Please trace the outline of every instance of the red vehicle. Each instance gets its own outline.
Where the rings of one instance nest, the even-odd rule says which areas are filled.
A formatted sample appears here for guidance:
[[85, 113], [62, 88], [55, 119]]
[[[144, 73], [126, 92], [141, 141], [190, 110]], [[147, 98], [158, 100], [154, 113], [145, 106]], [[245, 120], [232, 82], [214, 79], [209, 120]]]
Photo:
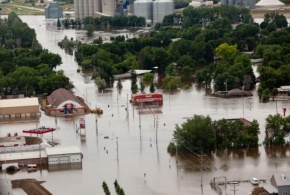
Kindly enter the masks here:
[[156, 105], [161, 106], [163, 103], [163, 94], [159, 93], [153, 93], [149, 94], [132, 94], [131, 97], [131, 103], [133, 103], [135, 105], [142, 105], [140, 104], [147, 105]]

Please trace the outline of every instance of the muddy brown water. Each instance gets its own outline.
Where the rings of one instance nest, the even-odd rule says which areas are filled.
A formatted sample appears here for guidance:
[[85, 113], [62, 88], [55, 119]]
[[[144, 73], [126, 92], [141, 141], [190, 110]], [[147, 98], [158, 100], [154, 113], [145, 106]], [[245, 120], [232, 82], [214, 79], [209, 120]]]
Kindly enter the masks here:
[[[201, 172], [200, 159], [193, 155], [186, 155], [170, 156], [166, 151], [176, 124], [180, 125], [195, 114], [208, 115], [215, 120], [223, 118], [235, 118], [244, 117], [249, 120], [258, 120], [261, 132], [259, 136], [260, 143], [264, 140], [265, 118], [270, 114], [276, 114], [276, 102], [260, 103], [254, 89], [254, 97], [227, 99], [222, 99], [206, 96], [205, 90], [194, 85], [189, 90], [182, 90], [173, 94], [164, 93], [164, 105], [154, 116], [151, 112], [145, 111], [140, 114], [138, 110], [133, 108], [129, 102], [130, 96], [130, 80], [121, 81], [124, 87], [119, 95], [117, 94], [115, 81], [112, 92], [102, 93], [98, 92], [93, 82], [77, 73], [78, 66], [73, 57], [67, 54], [57, 46], [57, 42], [63, 39], [65, 35], [78, 39], [85, 36], [85, 31], [65, 30], [56, 30], [55, 27], [45, 25], [44, 16], [21, 16], [20, 18], [36, 31], [39, 42], [50, 51], [61, 55], [63, 63], [57, 70], [62, 69], [69, 78], [73, 81], [75, 94], [84, 98], [90, 107], [101, 107], [105, 113], [101, 116], [89, 114], [85, 116], [86, 126], [85, 136], [79, 136], [76, 132], [76, 127], [79, 123], [79, 116], [74, 119], [68, 118], [53, 118], [46, 116], [43, 112], [39, 122], [13, 123], [5, 123], [0, 126], [0, 136], [6, 136], [8, 132], [22, 134], [23, 129], [33, 128], [37, 126], [56, 126], [60, 129], [54, 133], [53, 138], [63, 145], [76, 145], [80, 147], [84, 155], [82, 166], [54, 170], [44, 169], [29, 173], [24, 169], [12, 175], [5, 175], [0, 172], [0, 177], [7, 177], [11, 179], [33, 178], [38, 180], [45, 181], [42, 185], [55, 195], [104, 194], [101, 183], [105, 180], [113, 195], [115, 191], [113, 183], [117, 178], [119, 184], [124, 190], [126, 194], [133, 195], [164, 194], [169, 195], [182, 194], [218, 194], [211, 187], [209, 183], [215, 177], [225, 177], [230, 181], [238, 180], [247, 181], [254, 176], [267, 182], [259, 184], [271, 192], [276, 190], [270, 185], [269, 180], [274, 173], [288, 171], [289, 161], [289, 148], [274, 147], [268, 148], [261, 146], [257, 149], [237, 150], [225, 150], [216, 152], [203, 157], [203, 171]], [[254, 187], [248, 182], [242, 182], [237, 186], [235, 186], [236, 194], [248, 194]], [[282, 107], [289, 107], [290, 102], [280, 101], [277, 105], [277, 111], [282, 115]], [[222, 191], [234, 195], [234, 187], [229, 185]], [[52, 135], [48, 134], [44, 138], [51, 139]], [[128, 103], [128, 115], [125, 109]], [[149, 86], [145, 90], [149, 92]], [[156, 123], [158, 127], [156, 135]], [[157, 89], [157, 93], [162, 91]]]

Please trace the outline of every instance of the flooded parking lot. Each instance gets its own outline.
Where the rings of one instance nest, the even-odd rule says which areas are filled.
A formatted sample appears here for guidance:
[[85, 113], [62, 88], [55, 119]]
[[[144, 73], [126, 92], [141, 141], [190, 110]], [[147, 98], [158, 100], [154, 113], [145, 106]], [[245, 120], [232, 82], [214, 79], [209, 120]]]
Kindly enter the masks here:
[[[24, 170], [12, 175], [4, 175], [10, 179], [31, 178], [47, 181], [43, 184], [51, 193], [58, 195], [103, 194], [102, 182], [106, 181], [111, 192], [115, 191], [113, 183], [116, 178], [126, 194], [142, 195], [155, 194], [166, 194], [170, 195], [181, 194], [203, 194], [207, 195], [218, 194], [210, 187], [210, 181], [215, 177], [220, 177], [224, 176], [230, 181], [240, 180], [245, 181], [253, 177], [266, 180], [259, 185], [271, 192], [276, 190], [270, 185], [269, 180], [274, 173], [288, 171], [289, 148], [273, 147], [267, 149], [261, 145], [258, 149], [230, 150], [220, 151], [208, 155], [203, 160], [203, 172], [200, 168], [200, 159], [192, 155], [185, 155], [171, 156], [167, 152], [167, 147], [171, 139], [176, 124], [181, 124], [194, 115], [209, 115], [212, 119], [231, 118], [238, 118], [243, 117], [251, 121], [255, 119], [259, 122], [261, 132], [259, 138], [261, 144], [264, 138], [265, 118], [270, 114], [276, 114], [276, 102], [259, 103], [257, 95], [253, 90], [254, 96], [245, 98], [221, 99], [205, 95], [205, 90], [194, 85], [190, 89], [171, 94], [165, 93], [163, 106], [155, 116], [151, 112], [140, 113], [128, 102], [131, 93], [129, 80], [122, 80], [123, 88], [121, 93], [117, 94], [115, 81], [112, 92], [102, 93], [97, 90], [93, 81], [87, 79], [77, 72], [78, 66], [74, 60], [74, 57], [67, 54], [57, 46], [57, 42], [63, 39], [65, 35], [68, 37], [79, 38], [84, 35], [86, 31], [76, 31], [72, 29], [60, 30], [45, 27], [44, 16], [21, 16], [21, 20], [28, 23], [30, 27], [35, 29], [37, 38], [44, 48], [61, 55], [63, 63], [58, 69], [64, 70], [65, 74], [73, 81], [75, 94], [84, 98], [91, 108], [99, 107], [103, 109], [104, 114], [100, 116], [90, 114], [85, 116], [86, 126], [85, 136], [83, 139], [76, 131], [76, 126], [79, 122], [79, 118], [52, 118], [43, 114], [38, 122], [33, 121], [22, 123], [1, 123], [0, 128], [0, 136], [5, 136], [9, 133], [17, 133], [21, 135], [23, 129], [33, 128], [37, 126], [56, 126], [60, 128], [54, 134], [54, 138], [60, 141], [61, 145], [76, 145], [80, 147], [84, 155], [82, 167], [62, 168], [54, 170], [43, 170], [29, 173]], [[235, 189], [235, 194], [248, 194], [254, 187], [248, 182], [241, 182]], [[278, 112], [282, 115], [282, 107], [290, 107], [288, 102], [277, 102]], [[234, 194], [233, 186], [228, 185], [226, 189], [227, 194]], [[51, 135], [47, 134], [46, 138], [51, 139]], [[128, 113], [125, 109], [128, 103]], [[5, 177], [2, 172], [0, 177]], [[157, 88], [157, 92], [163, 92]]]

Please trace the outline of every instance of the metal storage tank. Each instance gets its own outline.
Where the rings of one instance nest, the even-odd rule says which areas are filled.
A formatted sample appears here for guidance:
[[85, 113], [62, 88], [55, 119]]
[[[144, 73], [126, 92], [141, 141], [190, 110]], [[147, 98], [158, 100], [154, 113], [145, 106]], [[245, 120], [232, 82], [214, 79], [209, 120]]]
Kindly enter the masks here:
[[94, 6], [94, 13], [97, 12], [101, 12], [101, 0], [93, 0]]
[[228, 0], [221, 0], [221, 4], [224, 5], [228, 5]]
[[153, 2], [153, 21], [154, 23], [158, 22], [162, 22], [164, 17], [164, 16], [169, 15], [174, 13], [174, 4], [173, 0], [157, 0]]
[[78, 0], [79, 2], [79, 17], [81, 20], [84, 16], [84, 0]]
[[75, 18], [79, 18], [79, 0], [74, 0], [74, 10], [75, 14], [74, 12], [75, 17], [74, 15]]
[[113, 16], [115, 15], [116, 5], [117, 2], [114, 0], [102, 0], [102, 13], [106, 15]]
[[84, 17], [90, 16], [89, 15], [89, 0], [84, 0]]
[[94, 2], [93, 1], [95, 0], [88, 0], [88, 16], [89, 16], [93, 17], [94, 15]]
[[138, 0], [134, 2], [134, 15], [138, 16], [145, 17], [146, 20], [152, 20], [153, 14], [153, 10], [152, 12], [153, 6], [153, 1], [151, 0]]

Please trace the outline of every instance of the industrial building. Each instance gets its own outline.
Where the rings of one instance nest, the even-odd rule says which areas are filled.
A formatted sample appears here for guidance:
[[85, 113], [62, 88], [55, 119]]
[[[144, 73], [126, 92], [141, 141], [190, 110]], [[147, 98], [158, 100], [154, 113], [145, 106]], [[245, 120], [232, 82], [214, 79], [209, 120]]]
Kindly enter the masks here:
[[63, 88], [60, 88], [52, 92], [50, 96], [48, 96], [46, 105], [47, 109], [49, 115], [56, 116], [63, 116], [75, 114], [73, 115], [82, 115], [86, 113], [86, 106], [82, 98], [76, 96], [69, 91]]
[[[81, 163], [82, 161], [82, 153], [79, 147], [75, 146], [57, 146], [53, 147], [47, 143], [44, 139], [36, 137], [23, 137], [16, 136], [12, 137], [4, 137], [0, 138], [0, 165], [6, 164], [17, 163], [26, 166], [29, 164], [37, 164], [56, 165], [60, 164]], [[36, 142], [40, 139], [42, 140], [40, 144], [27, 145], [25, 142], [26, 138], [32, 139]]]
[[49, 2], [45, 8], [45, 19], [54, 19], [63, 18], [63, 9], [59, 6], [59, 2], [50, 2], [50, 4]]
[[0, 121], [1, 119], [18, 118], [23, 118], [38, 117], [42, 114], [40, 114], [39, 103], [38, 98], [34, 97], [32, 98], [28, 98], [8, 99], [1, 99], [0, 102]]
[[[74, 4], [75, 18], [82, 18], [90, 16], [93, 17], [96, 12], [101, 12], [102, 10], [102, 1], [100, 0], [74, 0]], [[106, 10], [107, 9], [106, 7], [110, 5], [106, 3], [103, 5], [105, 5], [104, 9]], [[107, 2], [110, 1], [112, 0], [103, 0]], [[114, 15], [113, 13], [111, 16]]]
[[[255, 2], [257, 1], [253, 0], [221, 0], [221, 5], [227, 5], [234, 6], [243, 7], [254, 8], [255, 6]], [[267, 1], [269, 0], [265, 0]]]

